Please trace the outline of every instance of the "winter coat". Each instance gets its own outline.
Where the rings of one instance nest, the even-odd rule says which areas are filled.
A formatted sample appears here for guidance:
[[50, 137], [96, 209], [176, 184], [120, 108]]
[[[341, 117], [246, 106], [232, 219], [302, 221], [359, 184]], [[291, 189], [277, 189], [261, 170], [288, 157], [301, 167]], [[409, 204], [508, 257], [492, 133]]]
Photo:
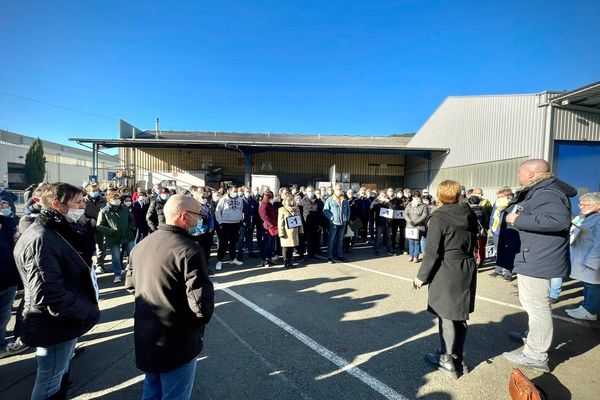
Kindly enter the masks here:
[[277, 219], [278, 217], [277, 210], [274, 205], [268, 202], [263, 201], [259, 207], [259, 213], [261, 218], [263, 222], [263, 227], [267, 230], [273, 226], [277, 227]]
[[429, 224], [425, 254], [417, 275], [418, 279], [428, 284], [428, 310], [442, 318], [458, 321], [469, 320], [469, 313], [474, 311], [477, 271], [473, 251], [476, 244], [477, 230], [477, 218], [466, 203], [443, 205], [432, 213]]
[[470, 205], [471, 209], [474, 213], [476, 216], [479, 223], [484, 234], [483, 236], [487, 237], [487, 233], [490, 222], [490, 219], [487, 213], [487, 212], [482, 206], [478, 205]]
[[150, 202], [146, 199], [141, 203], [138, 201], [134, 201], [132, 208], [132, 214], [134, 218], [137, 229], [141, 232], [145, 234], [149, 233], [149, 228], [147, 220], [147, 214], [150, 206]]
[[[570, 266], [569, 245], [569, 230], [571, 223], [571, 206], [569, 198], [576, 196], [576, 190], [571, 186], [549, 175], [542, 176], [519, 191], [509, 205], [502, 217], [497, 249], [497, 265], [522, 275], [540, 278], [565, 277]], [[505, 216], [517, 208], [521, 209], [520, 214], [513, 225], [507, 225]]]
[[96, 220], [98, 219], [98, 215], [101, 209], [105, 207], [107, 203], [105, 198], [100, 196], [95, 198], [89, 195], [84, 196], [85, 211], [85, 215], [87, 218]]
[[389, 202], [383, 202], [377, 197], [371, 204], [371, 210], [373, 213], [373, 218], [375, 219], [375, 223], [376, 227], [391, 227], [392, 224], [394, 219], [382, 217], [380, 214], [381, 208], [386, 208], [391, 209], [391, 206]]
[[203, 249], [180, 227], [165, 224], [160, 226], [157, 231], [137, 244], [132, 251], [130, 264], [127, 268], [125, 287], [135, 293], [134, 335], [136, 365], [141, 371], [157, 373], [171, 371], [193, 360], [202, 351], [205, 326], [210, 320], [214, 310], [214, 289], [208, 275], [208, 269]]
[[15, 247], [14, 254], [19, 273], [24, 284], [24, 303], [22, 312], [18, 316], [21, 323], [21, 339], [28, 345], [34, 347], [47, 347], [82, 336], [96, 324], [100, 315], [97, 298], [97, 292], [94, 285], [94, 272], [82, 259], [82, 240], [63, 216], [51, 210], [43, 209], [41, 215], [21, 236]]
[[27, 208], [22, 217], [20, 218], [18, 226], [18, 233], [21, 234], [40, 216], [41, 208], [31, 206], [31, 207]]
[[8, 243], [14, 244], [15, 240], [15, 236], [17, 232], [17, 227], [19, 223], [19, 219], [14, 213], [9, 216], [4, 216], [0, 215], [0, 240], [4, 240]]
[[408, 227], [418, 227], [421, 232], [427, 230], [427, 225], [429, 218], [429, 207], [424, 204], [420, 204], [416, 206], [409, 204], [406, 208], [405, 213], [405, 217]]
[[129, 208], [123, 206], [115, 207], [108, 205], [100, 211], [97, 224], [97, 229], [105, 238], [105, 244], [108, 246], [123, 244], [131, 242], [135, 239], [136, 228], [134, 219]]
[[147, 212], [146, 216], [146, 220], [151, 232], [157, 231], [159, 224], [165, 224], [166, 220], [164, 214], [163, 209], [166, 202], [161, 199], [157, 196], [150, 201], [150, 205]]
[[19, 285], [20, 279], [18, 271], [15, 262], [13, 253], [14, 247], [14, 241], [12, 240], [8, 241], [3, 238], [0, 238], [0, 290], [2, 290]]
[[324, 205], [323, 202], [315, 197], [311, 200], [307, 195], [300, 201], [299, 206], [303, 219], [303, 223], [306, 231], [316, 231], [322, 224], [323, 218], [323, 209]]
[[583, 282], [594, 284], [600, 284], [600, 212], [596, 212], [591, 215], [586, 216], [580, 226], [574, 228], [571, 234], [574, 239], [571, 245], [570, 251], [571, 267], [571, 278], [579, 280]]
[[247, 199], [244, 196], [242, 200], [243, 202], [243, 224], [248, 228], [253, 227], [257, 222], [255, 218], [257, 214], [258, 204], [255, 199], [251, 195], [251, 197]]
[[216, 221], [220, 224], [231, 224], [240, 223], [243, 219], [243, 201], [240, 196], [233, 198], [228, 195], [224, 195], [219, 201], [216, 207], [215, 211], [215, 215]]
[[369, 217], [371, 201], [366, 197], [358, 197], [355, 201], [356, 207], [357, 217], [364, 221], [368, 219]]
[[281, 243], [281, 247], [294, 247], [299, 246], [300, 242], [300, 234], [304, 234], [303, 226], [292, 228], [288, 228], [286, 221], [287, 217], [300, 215], [299, 209], [295, 207], [291, 210], [284, 206], [278, 209], [278, 233]]
[[324, 215], [327, 220], [334, 225], [340, 226], [345, 224], [349, 222], [350, 216], [350, 212], [348, 200], [332, 195], [325, 200], [324, 205]]
[[14, 203], [18, 201], [18, 197], [13, 193], [5, 189], [0, 193], [0, 200], [6, 201], [9, 203], [10, 207], [14, 214], [16, 211], [15, 205]]

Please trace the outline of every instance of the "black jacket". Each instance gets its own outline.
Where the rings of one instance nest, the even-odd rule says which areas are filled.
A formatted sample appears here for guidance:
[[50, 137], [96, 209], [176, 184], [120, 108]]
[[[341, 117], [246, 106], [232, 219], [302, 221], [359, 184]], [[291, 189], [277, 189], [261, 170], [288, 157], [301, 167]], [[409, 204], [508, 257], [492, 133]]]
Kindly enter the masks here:
[[135, 344], [136, 364], [139, 369], [146, 372], [165, 372], [178, 368], [195, 358], [202, 351], [205, 325], [209, 322], [214, 310], [214, 288], [208, 276], [208, 270], [203, 250], [184, 229], [170, 225], [160, 225], [157, 231], [136, 245], [131, 254], [131, 262], [127, 269], [126, 288], [135, 292], [134, 340]]
[[0, 238], [0, 290], [6, 289], [15, 286], [19, 286], [20, 280], [13, 254], [14, 245]]
[[303, 222], [305, 230], [312, 231], [316, 231], [322, 224], [324, 218], [323, 211], [324, 204], [322, 200], [318, 199], [315, 196], [312, 200], [306, 195], [298, 204], [303, 218]]
[[[565, 277], [570, 267], [569, 232], [572, 216], [570, 198], [575, 196], [577, 192], [573, 187], [553, 177], [539, 182], [518, 192], [507, 208], [502, 217], [498, 246], [497, 265], [510, 269], [516, 273], [531, 277], [544, 278]], [[513, 211], [518, 206], [521, 210], [514, 226], [506, 225], [505, 214]]]
[[22, 235], [15, 246], [14, 254], [19, 273], [24, 284], [24, 304], [22, 313], [18, 317], [22, 323], [21, 338], [28, 346], [46, 347], [79, 337], [91, 329], [97, 322], [100, 315], [96, 293], [92, 278], [92, 271], [82, 258], [84, 247], [83, 241], [63, 216], [50, 210], [44, 209], [39, 217]]
[[428, 310], [433, 313], [443, 318], [460, 321], [469, 320], [469, 313], [474, 311], [477, 272], [473, 252], [476, 243], [477, 231], [477, 219], [467, 203], [443, 205], [433, 212], [429, 221], [426, 251], [420, 268], [417, 277], [428, 285]]
[[159, 198], [155, 198], [157, 199], [152, 200], [146, 214], [146, 220], [151, 233], [158, 229], [159, 224], [164, 224], [166, 222], [163, 209], [166, 202]]

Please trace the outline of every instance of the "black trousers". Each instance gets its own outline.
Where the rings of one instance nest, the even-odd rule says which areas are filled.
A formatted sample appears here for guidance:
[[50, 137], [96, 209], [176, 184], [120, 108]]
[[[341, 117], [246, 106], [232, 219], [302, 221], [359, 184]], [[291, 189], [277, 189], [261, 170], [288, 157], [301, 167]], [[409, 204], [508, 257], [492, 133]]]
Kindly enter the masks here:
[[391, 231], [392, 248], [393, 252], [401, 252], [405, 250], [405, 236], [406, 220], [392, 220]]
[[298, 252], [302, 255], [306, 254], [310, 257], [314, 257], [315, 255], [320, 253], [320, 238], [319, 227], [314, 227], [304, 226], [305, 230], [301, 242], [301, 247]]
[[240, 223], [222, 223], [221, 226], [221, 234], [219, 240], [219, 245], [217, 255], [217, 260], [221, 262], [224, 258], [227, 251], [232, 261], [236, 258], [236, 247], [239, 239], [240, 227]]
[[210, 256], [211, 248], [213, 242], [213, 238], [214, 232], [209, 233], [207, 232], [199, 236], [197, 240], [199, 244], [203, 249], [205, 254], [205, 259], [207, 263]]
[[464, 351], [464, 347], [466, 339], [467, 329], [467, 321], [455, 321], [438, 317], [439, 323], [440, 348], [441, 354], [451, 354], [454, 359], [459, 362], [463, 362]]
[[284, 261], [290, 261], [293, 259], [293, 255], [294, 247], [282, 247], [282, 253]]

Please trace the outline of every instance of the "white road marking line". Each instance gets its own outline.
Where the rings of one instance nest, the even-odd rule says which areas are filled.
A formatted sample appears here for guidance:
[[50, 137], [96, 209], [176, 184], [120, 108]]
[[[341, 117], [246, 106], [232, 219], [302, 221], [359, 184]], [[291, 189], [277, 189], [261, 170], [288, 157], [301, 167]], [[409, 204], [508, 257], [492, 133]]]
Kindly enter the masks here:
[[213, 317], [232, 335], [247, 349], [253, 354], [268, 368], [273, 371], [268, 375], [272, 376], [276, 376], [280, 379], [286, 384], [298, 392], [301, 398], [305, 400], [312, 400], [314, 399], [306, 394], [286, 376], [284, 375], [284, 371], [278, 370], [278, 368], [268, 360], [260, 353], [256, 350], [239, 335], [222, 319], [218, 315], [214, 314]]
[[88, 400], [92, 399], [101, 398], [113, 392], [115, 392], [121, 389], [132, 386], [144, 380], [145, 376], [146, 375], [142, 374], [137, 376], [109, 388], [98, 391], [92, 392], [83, 393], [72, 399], [75, 400]]
[[293, 336], [305, 345], [335, 365], [361, 381], [367, 385], [372, 389], [390, 400], [408, 400], [408, 399], [380, 381], [356, 366], [329, 350], [298, 330], [277, 317], [230, 289], [217, 284], [215, 288], [221, 290], [264, 317]]
[[[413, 283], [413, 279], [408, 278], [384, 272], [368, 268], [363, 267], [358, 265], [346, 262], [339, 262], [339, 261], [335, 263], [349, 266], [353, 268], [358, 269], [388, 277]], [[492, 299], [487, 297], [476, 295], [476, 299], [477, 299], [491, 303], [504, 306], [518, 310], [525, 311], [523, 307], [513, 304]], [[553, 314], [553, 318], [556, 319], [574, 324], [586, 327], [591, 327], [590, 322], [577, 320], [572, 318], [559, 315]], [[318, 256], [318, 258], [325, 260], [325, 257]]]

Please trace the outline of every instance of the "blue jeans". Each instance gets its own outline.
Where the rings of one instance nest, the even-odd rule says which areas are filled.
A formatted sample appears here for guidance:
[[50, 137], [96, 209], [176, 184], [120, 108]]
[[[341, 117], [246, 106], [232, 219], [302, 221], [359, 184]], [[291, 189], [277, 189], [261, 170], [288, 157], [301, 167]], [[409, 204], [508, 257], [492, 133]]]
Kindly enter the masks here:
[[553, 299], [558, 299], [562, 289], [563, 278], [561, 277], [557, 277], [559, 278], [552, 278], [550, 281], [550, 293], [549, 297]]
[[414, 259], [418, 259], [418, 258], [420, 251], [420, 239], [408, 239], [409, 249], [408, 253], [409, 257], [413, 258]]
[[327, 258], [333, 258], [334, 254], [338, 258], [343, 258], [343, 239], [345, 227], [345, 224], [341, 225], [336, 225], [330, 222], [329, 225], [329, 234]]
[[426, 244], [426, 232], [427, 231], [421, 232], [420, 243], [420, 252], [423, 254], [425, 254]]
[[253, 236], [254, 226], [244, 227], [243, 223], [240, 227], [240, 232], [239, 239], [237, 245], [237, 259], [241, 261], [243, 254], [243, 249], [245, 246], [248, 250], [248, 254], [252, 254], [254, 250], [253, 241]]
[[196, 356], [191, 361], [176, 369], [167, 372], [159, 373], [146, 373], [143, 388], [143, 395], [142, 400], [185, 400], [190, 399], [193, 387], [196, 369]]
[[583, 296], [584, 297], [582, 306], [589, 312], [592, 314], [597, 314], [600, 310], [600, 284], [594, 284], [582, 282], [584, 291]]
[[376, 233], [374, 247], [374, 252], [378, 252], [381, 245], [382, 239], [385, 244], [387, 253], [389, 253], [392, 251], [391, 238], [390, 232], [391, 228], [387, 226], [376, 226]]
[[8, 343], [6, 339], [6, 328], [11, 316], [11, 312], [12, 306], [14, 302], [17, 286], [13, 286], [5, 289], [0, 289], [0, 349], [4, 349]]
[[74, 351], [78, 338], [47, 347], [37, 347], [36, 354], [37, 370], [31, 400], [40, 400], [45, 399], [55, 394], [59, 391], [62, 378], [68, 372], [70, 361]]
[[121, 258], [121, 245], [128, 255], [134, 247], [134, 241], [127, 243], [123, 244], [111, 245], [106, 245], [106, 250], [110, 252], [112, 261], [112, 267], [114, 276], [120, 276], [122, 272]]

